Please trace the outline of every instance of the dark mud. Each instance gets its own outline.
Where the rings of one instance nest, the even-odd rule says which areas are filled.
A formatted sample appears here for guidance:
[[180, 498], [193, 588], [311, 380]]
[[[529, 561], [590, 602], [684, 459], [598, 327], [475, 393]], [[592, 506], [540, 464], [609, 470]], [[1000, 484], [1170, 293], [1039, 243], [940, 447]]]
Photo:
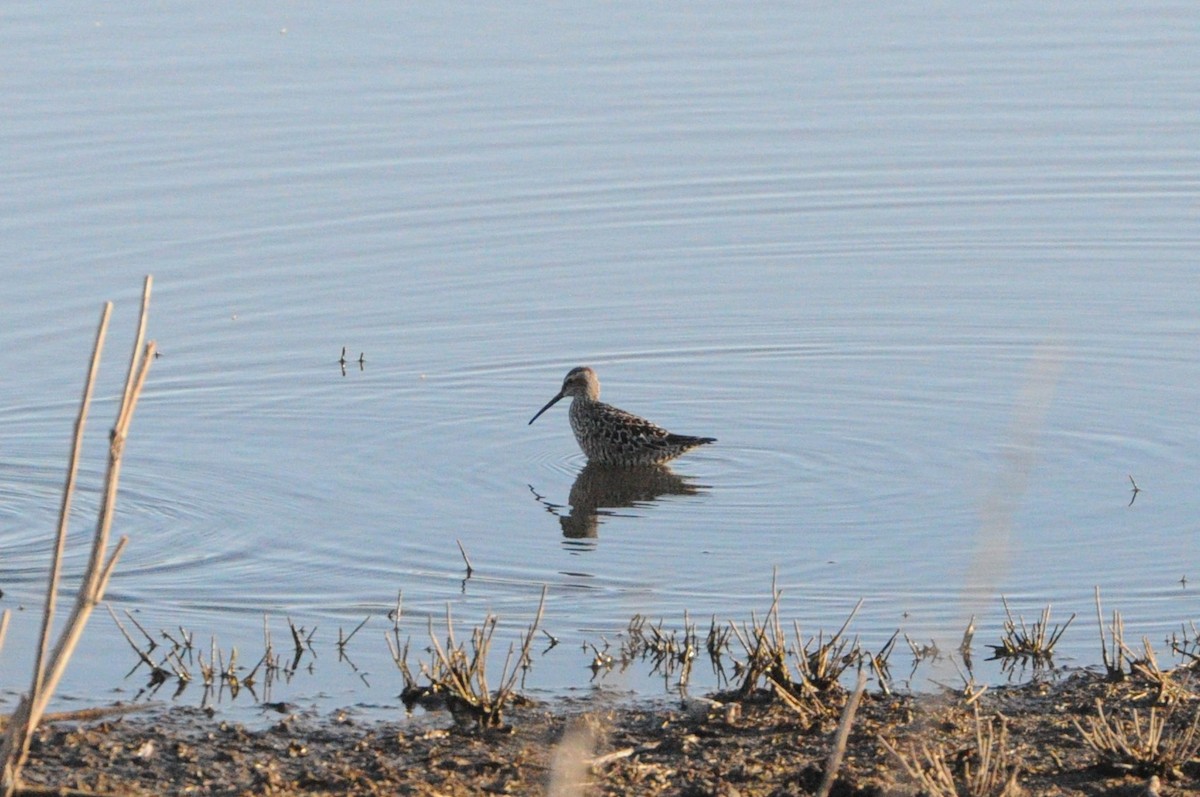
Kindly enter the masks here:
[[[627, 795], [815, 795], [823, 777], [846, 694], [829, 697], [824, 707], [801, 714], [766, 692], [742, 701], [696, 700], [666, 704], [614, 706], [567, 700], [510, 709], [506, 728], [483, 731], [455, 724], [447, 713], [414, 721], [360, 723], [346, 714], [316, 720], [284, 715], [271, 727], [252, 731], [196, 710], [151, 708], [89, 721], [59, 721], [38, 730], [24, 779], [29, 786], [123, 795], [392, 795], [558, 794]], [[1079, 673], [1062, 680], [987, 691], [977, 702], [982, 717], [1004, 717], [1008, 734], [1002, 757], [1019, 768], [1022, 793], [1033, 795], [1200, 795], [1200, 760], [1188, 760], [1158, 772], [1162, 781], [1150, 781], [1156, 769], [1102, 757], [1088, 747], [1072, 721], [1094, 717], [1099, 699], [1110, 716], [1128, 716], [1135, 707], [1144, 721], [1157, 695], [1137, 682], [1110, 683], [1095, 673]], [[975, 710], [959, 693], [932, 696], [889, 696], [867, 693], [859, 706], [832, 795], [914, 795], [922, 792], [879, 739], [905, 750], [919, 743], [938, 747], [960, 781], [964, 766], [978, 767]], [[1170, 713], [1169, 737], [1179, 738], [1198, 708], [1185, 694]]]

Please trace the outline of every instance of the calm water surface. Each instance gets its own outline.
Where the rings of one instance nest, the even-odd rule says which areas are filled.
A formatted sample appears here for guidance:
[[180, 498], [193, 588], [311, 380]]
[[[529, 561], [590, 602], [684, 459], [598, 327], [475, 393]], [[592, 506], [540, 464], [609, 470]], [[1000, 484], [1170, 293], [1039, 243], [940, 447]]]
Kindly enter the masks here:
[[[465, 624], [496, 611], [506, 647], [548, 589], [545, 627], [565, 643], [538, 659], [528, 684], [547, 693], [588, 687], [586, 642], [614, 641], [631, 617], [745, 620], [768, 607], [773, 572], [783, 592], [782, 614], [806, 631], [835, 630], [861, 597], [852, 630], [874, 651], [896, 630], [952, 648], [975, 613], [978, 646], [1000, 640], [1001, 594], [1028, 619], [1052, 602], [1056, 619], [1083, 615], [1059, 643], [1062, 663], [1096, 664], [1092, 588], [1125, 615], [1127, 637], [1161, 640], [1199, 613], [1200, 208], [1200, 24], [1188, 4], [1115, 9], [1016, 3], [957, 11], [845, 4], [788, 12], [691, 5], [686, 15], [644, 6], [480, 9], [296, 6], [281, 9], [106, 9], [81, 17], [30, 4], [4, 11], [0, 301], [0, 605], [15, 615], [0, 662], [4, 700], [24, 688], [74, 411], [101, 302], [117, 302], [76, 516], [71, 572], [80, 569], [143, 273], [156, 274], [149, 333], [161, 347], [127, 447], [116, 531], [132, 539], [110, 587], [110, 604], [153, 631], [182, 627], [253, 658], [266, 614], [278, 644], [289, 618], [316, 632], [317, 665], [273, 696], [319, 705], [394, 707], [401, 682], [382, 638], [399, 591], [415, 650], [447, 606]], [[596, 367], [608, 401], [681, 432], [718, 437], [651, 483], [629, 484], [585, 468], [561, 405], [526, 425], [577, 364]], [[101, 611], [61, 691], [67, 701], [136, 694], [132, 653]], [[603, 683], [653, 694], [662, 684], [632, 670]], [[359, 672], [337, 661], [334, 640], [370, 616], [349, 648]], [[476, 569], [465, 583], [459, 540]], [[1129, 507], [1131, 474], [1143, 490]]]

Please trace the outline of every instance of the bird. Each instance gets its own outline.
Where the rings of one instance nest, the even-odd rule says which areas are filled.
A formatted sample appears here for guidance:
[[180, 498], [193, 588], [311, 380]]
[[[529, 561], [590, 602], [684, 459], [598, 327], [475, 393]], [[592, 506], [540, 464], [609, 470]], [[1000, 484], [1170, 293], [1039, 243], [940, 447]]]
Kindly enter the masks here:
[[596, 372], [591, 367], [581, 366], [570, 370], [564, 379], [561, 390], [529, 420], [530, 425], [553, 405], [568, 396], [572, 398], [569, 414], [570, 424], [578, 443], [590, 462], [606, 465], [630, 467], [661, 464], [699, 446], [716, 442], [715, 438], [673, 434], [647, 420], [600, 401], [600, 383]]

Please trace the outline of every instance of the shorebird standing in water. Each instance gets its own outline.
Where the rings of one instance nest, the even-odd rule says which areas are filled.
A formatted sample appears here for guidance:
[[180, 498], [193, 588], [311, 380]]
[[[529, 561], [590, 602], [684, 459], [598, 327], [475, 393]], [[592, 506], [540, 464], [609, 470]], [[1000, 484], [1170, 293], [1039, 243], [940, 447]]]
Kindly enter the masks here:
[[579, 445], [590, 461], [603, 465], [640, 466], [664, 463], [700, 445], [716, 442], [714, 438], [673, 434], [646, 420], [605, 403], [599, 401], [600, 385], [595, 371], [589, 367], [575, 367], [566, 375], [561, 390], [529, 421], [529, 425], [554, 404], [565, 397], [573, 397], [569, 413], [570, 424]]

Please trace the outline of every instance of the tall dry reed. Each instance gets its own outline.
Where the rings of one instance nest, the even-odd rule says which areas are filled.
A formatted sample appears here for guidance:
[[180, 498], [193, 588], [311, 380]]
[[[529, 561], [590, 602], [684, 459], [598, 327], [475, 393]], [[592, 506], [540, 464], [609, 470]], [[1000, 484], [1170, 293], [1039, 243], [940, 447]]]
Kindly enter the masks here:
[[10, 797], [20, 788], [22, 770], [27, 760], [33, 732], [42, 718], [94, 608], [102, 599], [113, 570], [128, 540], [123, 535], [110, 552], [109, 542], [124, 449], [133, 415], [155, 354], [155, 342], [143, 343], [153, 278], [147, 275], [144, 285], [140, 315], [121, 402], [115, 422], [110, 432], [104, 486], [89, 558], [73, 608], [54, 645], [50, 647], [69, 520], [86, 424], [112, 309], [112, 302], [105, 303], [97, 331], [90, 365], [76, 422], [61, 504], [58, 528], [48, 577], [41, 629], [29, 692], [23, 695], [9, 722], [0, 747], [0, 794]]

